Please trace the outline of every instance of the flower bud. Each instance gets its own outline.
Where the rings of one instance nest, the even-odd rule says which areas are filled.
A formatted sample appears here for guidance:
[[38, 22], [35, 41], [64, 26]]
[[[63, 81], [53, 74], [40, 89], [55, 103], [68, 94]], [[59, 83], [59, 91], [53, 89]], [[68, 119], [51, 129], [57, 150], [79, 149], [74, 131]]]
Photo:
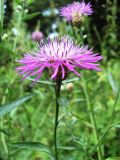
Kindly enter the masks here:
[[43, 33], [39, 31], [35, 31], [33, 32], [31, 37], [33, 41], [37, 41], [38, 42], [42, 40], [43, 38]]
[[74, 86], [73, 83], [69, 83], [66, 85], [66, 89], [69, 91], [73, 91], [72, 90]]

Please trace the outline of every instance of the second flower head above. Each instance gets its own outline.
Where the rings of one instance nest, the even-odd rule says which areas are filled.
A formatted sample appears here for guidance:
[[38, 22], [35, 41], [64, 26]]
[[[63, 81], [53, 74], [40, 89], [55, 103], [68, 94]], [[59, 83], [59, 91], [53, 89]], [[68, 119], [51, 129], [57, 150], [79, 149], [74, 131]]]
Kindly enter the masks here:
[[60, 9], [60, 15], [64, 17], [68, 22], [71, 22], [75, 25], [80, 25], [84, 19], [84, 16], [91, 15], [93, 12], [92, 7], [90, 3], [89, 1], [89, 3], [85, 3], [84, 1], [80, 2], [74, 2], [65, 6]]

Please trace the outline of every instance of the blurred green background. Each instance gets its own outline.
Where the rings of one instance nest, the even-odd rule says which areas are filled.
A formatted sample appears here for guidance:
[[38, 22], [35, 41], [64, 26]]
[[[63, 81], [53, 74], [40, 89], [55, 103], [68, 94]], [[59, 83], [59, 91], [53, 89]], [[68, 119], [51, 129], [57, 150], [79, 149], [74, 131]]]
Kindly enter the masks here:
[[[18, 64], [16, 62], [24, 53], [34, 51], [37, 46], [37, 43], [32, 41], [31, 37], [32, 31], [39, 30], [43, 32], [45, 38], [49, 36], [51, 38], [58, 35], [68, 35], [74, 38], [72, 32], [71, 26], [61, 17], [59, 15], [59, 8], [74, 1], [71, 0], [43, 0], [6, 0], [4, 6], [4, 23], [2, 33], [2, 39], [0, 42], [0, 101], [2, 105], [26, 95], [32, 92], [39, 93], [30, 100], [26, 102], [19, 107], [3, 117], [1, 120], [0, 132], [1, 130], [0, 143], [0, 160], [49, 160], [50, 158], [44, 153], [27, 149], [18, 149], [9, 145], [11, 143], [25, 141], [37, 141], [47, 145], [52, 151], [54, 146], [53, 143], [54, 118], [55, 114], [55, 102], [54, 89], [52, 86], [38, 83], [31, 87], [31, 81], [27, 80], [21, 81], [21, 77], [16, 73], [15, 68]], [[102, 72], [97, 72], [91, 71], [81, 71], [82, 74], [85, 80], [89, 95], [90, 101], [93, 108], [100, 138], [108, 126], [109, 121], [111, 117], [115, 101], [120, 85], [120, 23], [119, 19], [120, 15], [120, 6], [117, 0], [90, 0], [94, 10], [93, 15], [87, 18], [81, 28], [82, 30], [84, 44], [88, 44], [90, 48], [93, 48], [95, 52], [100, 53], [104, 57], [101, 63]], [[91, 150], [94, 144], [93, 130], [89, 118], [89, 111], [87, 108], [86, 100], [84, 92], [84, 84], [82, 78], [80, 78], [73, 82], [63, 84], [62, 87], [60, 102], [60, 123], [58, 129], [58, 144], [61, 148], [59, 150], [59, 160], [97, 160], [97, 154], [95, 150], [88, 158], [88, 154]], [[101, 145], [103, 154], [105, 160], [109, 157], [120, 157], [120, 125], [116, 125], [110, 129], [110, 130], [105, 137]], [[112, 118], [113, 123], [120, 121], [120, 98], [118, 97], [114, 115]], [[49, 80], [49, 75], [44, 74], [41, 80]], [[63, 149], [61, 147], [67, 147], [79, 147], [80, 151], [69, 148]], [[71, 73], [69, 78], [73, 78], [75, 76]], [[8, 156], [6, 153], [6, 146], [8, 151]], [[80, 38], [78, 43], [82, 42]], [[79, 29], [77, 33], [79, 37]]]

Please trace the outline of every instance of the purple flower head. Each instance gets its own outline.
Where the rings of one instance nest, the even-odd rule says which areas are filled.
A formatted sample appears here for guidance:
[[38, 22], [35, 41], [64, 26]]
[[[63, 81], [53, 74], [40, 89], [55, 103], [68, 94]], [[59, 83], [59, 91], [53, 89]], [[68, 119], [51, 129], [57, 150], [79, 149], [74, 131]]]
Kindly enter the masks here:
[[86, 4], [83, 0], [82, 2], [73, 2], [72, 4], [68, 4], [67, 6], [61, 8], [60, 11], [60, 15], [64, 17], [65, 17], [66, 20], [70, 22], [71, 21], [80, 20], [81, 22], [81, 17], [84, 15], [91, 15], [93, 12], [93, 10], [92, 10], [90, 2]]
[[43, 33], [39, 31], [35, 31], [31, 34], [33, 35], [31, 36], [33, 41], [37, 41], [38, 42], [42, 40], [43, 38]]
[[81, 47], [75, 44], [70, 38], [64, 36], [60, 38], [57, 38], [57, 37], [52, 40], [48, 39], [46, 44], [41, 44], [40, 48], [35, 53], [31, 53], [25, 54], [23, 58], [17, 61], [22, 65], [18, 67], [17, 68], [17, 72], [18, 70], [21, 75], [24, 75], [23, 79], [24, 79], [29, 76], [35, 76], [35, 83], [41, 76], [43, 71], [47, 68], [50, 74], [51, 78], [51, 79], [55, 80], [57, 79], [61, 79], [61, 80], [65, 79], [69, 72], [73, 72], [75, 75], [80, 76], [80, 74], [75, 70], [78, 68], [82, 69], [95, 70], [99, 71], [100, 70], [99, 66], [96, 62], [102, 59], [102, 55], [101, 57], [98, 53], [96, 54], [93, 53], [92, 49], [88, 49], [88, 47], [87, 46], [83, 46]]

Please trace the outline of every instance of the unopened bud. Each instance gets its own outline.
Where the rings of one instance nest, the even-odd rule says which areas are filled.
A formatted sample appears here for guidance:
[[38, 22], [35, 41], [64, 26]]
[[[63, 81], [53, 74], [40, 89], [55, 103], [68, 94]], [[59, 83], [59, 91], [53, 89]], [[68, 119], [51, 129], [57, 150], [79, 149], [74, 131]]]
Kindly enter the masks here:
[[84, 19], [83, 15], [76, 13], [74, 13], [72, 19], [73, 17], [72, 22], [74, 26], [79, 26], [83, 23]]
[[39, 42], [40, 41], [43, 39], [43, 33], [39, 31], [34, 31], [32, 34], [32, 40], [35, 41]]
[[66, 89], [69, 91], [71, 91], [72, 90], [74, 86], [73, 83], [69, 83], [66, 85]]

